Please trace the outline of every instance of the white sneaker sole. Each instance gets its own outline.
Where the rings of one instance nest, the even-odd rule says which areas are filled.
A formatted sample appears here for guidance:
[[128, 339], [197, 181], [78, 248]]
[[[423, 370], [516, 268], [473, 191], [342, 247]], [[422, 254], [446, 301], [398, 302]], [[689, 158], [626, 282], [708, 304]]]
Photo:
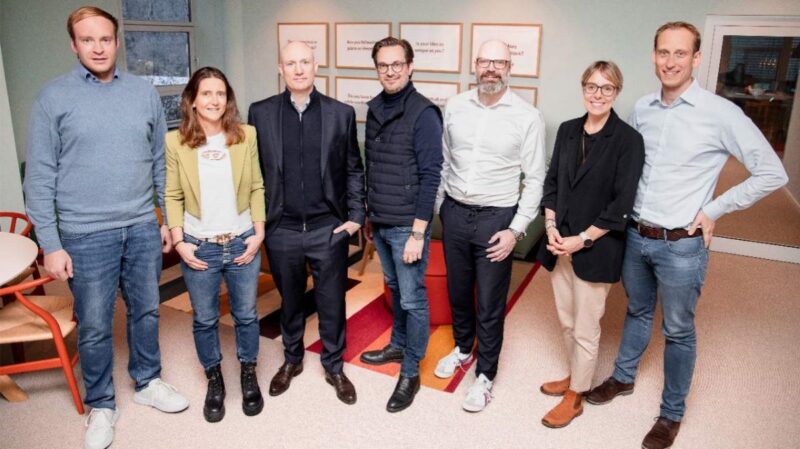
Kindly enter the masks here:
[[465, 411], [472, 413], [476, 413], [482, 411], [486, 408], [486, 403], [482, 406], [477, 406], [470, 404], [464, 403], [463, 402], [462, 407]]
[[[460, 368], [460, 366], [455, 367], [453, 371], [448, 373], [447, 371], [441, 371], [437, 365], [437, 367], [434, 372], [434, 374], [437, 378], [446, 379], [451, 377], [455, 374], [456, 370]], [[466, 365], [472, 362], [474, 356], [470, 355], [467, 359], [462, 362], [461, 366]]]
[[149, 406], [166, 413], [177, 413], [186, 410], [189, 406], [188, 402], [185, 404], [177, 405], [173, 407], [161, 406], [155, 404], [154, 402], [142, 397], [138, 396], [135, 394], [133, 399], [135, 403], [146, 406]]

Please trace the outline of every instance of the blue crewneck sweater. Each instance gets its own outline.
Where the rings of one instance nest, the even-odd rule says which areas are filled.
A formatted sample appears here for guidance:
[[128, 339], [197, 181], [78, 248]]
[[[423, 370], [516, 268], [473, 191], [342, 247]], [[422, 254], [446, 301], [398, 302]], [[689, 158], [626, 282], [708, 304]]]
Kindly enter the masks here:
[[33, 105], [29, 124], [25, 182], [26, 210], [34, 225], [39, 243], [46, 254], [61, 249], [61, 234], [81, 234], [119, 228], [154, 219], [153, 195], [156, 191], [162, 210], [165, 175], [164, 144], [166, 124], [159, 96], [150, 82], [123, 71], [116, 71], [112, 82], [101, 83], [79, 63], [73, 71], [49, 82], [40, 92]]

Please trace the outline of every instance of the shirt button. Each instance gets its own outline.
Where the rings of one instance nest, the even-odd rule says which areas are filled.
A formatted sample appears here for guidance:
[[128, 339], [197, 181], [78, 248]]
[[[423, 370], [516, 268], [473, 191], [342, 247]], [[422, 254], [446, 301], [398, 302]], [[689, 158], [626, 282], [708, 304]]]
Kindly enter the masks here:
[[627, 219], [629, 217], [627, 216], [629, 215], [625, 214], [624, 213], [623, 218]]

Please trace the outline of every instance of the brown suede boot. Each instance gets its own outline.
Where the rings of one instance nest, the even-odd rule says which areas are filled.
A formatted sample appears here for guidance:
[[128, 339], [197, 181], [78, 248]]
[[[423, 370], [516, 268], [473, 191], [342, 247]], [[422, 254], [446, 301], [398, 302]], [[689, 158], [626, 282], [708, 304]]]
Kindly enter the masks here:
[[542, 393], [551, 396], [563, 396], [570, 386], [571, 376], [569, 376], [564, 379], [545, 383], [541, 385], [540, 390]]
[[564, 394], [562, 401], [558, 405], [548, 412], [542, 420], [543, 425], [552, 428], [559, 428], [567, 426], [573, 419], [582, 414], [583, 410], [582, 402], [583, 400], [582, 395], [573, 391], [568, 389]]

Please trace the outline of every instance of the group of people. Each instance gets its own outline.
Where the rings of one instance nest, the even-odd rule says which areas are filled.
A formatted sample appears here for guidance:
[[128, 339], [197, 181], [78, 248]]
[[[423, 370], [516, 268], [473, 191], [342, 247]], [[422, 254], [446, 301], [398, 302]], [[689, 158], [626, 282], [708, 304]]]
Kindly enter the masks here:
[[[385, 408], [394, 413], [410, 407], [420, 387], [419, 369], [429, 338], [429, 306], [424, 283], [434, 211], [441, 216], [455, 348], [436, 364], [435, 375], [446, 379], [477, 357], [475, 380], [464, 399], [463, 409], [478, 413], [490, 403], [499, 360], [514, 249], [537, 214], [545, 217], [546, 238], [537, 255], [551, 277], [568, 360], [566, 377], [540, 385], [542, 393], [563, 398], [541, 421], [548, 427], [564, 427], [583, 412], [583, 401], [599, 405], [633, 392], [637, 366], [650, 338], [658, 291], [663, 311], [665, 377], [660, 416], [642, 443], [648, 449], [670, 447], [678, 431], [693, 373], [696, 349], [694, 312], [704, 279], [714, 223], [721, 215], [749, 206], [787, 181], [782, 165], [762, 134], [737, 106], [701, 88], [691, 74], [700, 62], [700, 35], [692, 24], [670, 21], [655, 32], [653, 60], [662, 89], [639, 100], [626, 124], [612, 109], [624, 83], [621, 71], [612, 61], [594, 61], [579, 80], [586, 114], [560, 125], [548, 170], [543, 114], [508, 89], [512, 61], [508, 45], [495, 39], [482, 44], [474, 62], [477, 87], [450, 99], [443, 112], [413, 87], [414, 51], [407, 41], [390, 36], [375, 43], [372, 56], [383, 91], [368, 103], [364, 159], [358, 146], [355, 109], [318, 92], [313, 86], [317, 68], [311, 47], [296, 41], [281, 49], [278, 68], [287, 90], [250, 106], [246, 125], [240, 121], [234, 92], [222, 71], [208, 66], [194, 72], [181, 96], [181, 126], [168, 133], [159, 96], [149, 82], [117, 69], [118, 23], [112, 15], [96, 7], [81, 7], [67, 18], [71, 47], [79, 61], [73, 71], [46, 84], [32, 106], [25, 183], [26, 207], [43, 250], [46, 273], [70, 283], [78, 322], [78, 346], [89, 414], [85, 439], [86, 448], [109, 447], [118, 413], [111, 374], [113, 366], [112, 322], [118, 287], [126, 306], [130, 374], [136, 383], [134, 401], [169, 413], [185, 410], [190, 403], [160, 377], [158, 290], [162, 252], [177, 251], [193, 310], [193, 332], [197, 354], [209, 383], [202, 413], [209, 423], [224, 419], [226, 393], [218, 332], [220, 284], [224, 278], [235, 328], [244, 415], [257, 416], [265, 406], [257, 378], [259, 328], [256, 301], [262, 243], [281, 299], [281, 329], [285, 360], [269, 384], [269, 395], [280, 396], [303, 370], [306, 286], [310, 267], [319, 322], [325, 378], [344, 404], [356, 403], [356, 389], [343, 371], [348, 241], [362, 227], [374, 242], [392, 298], [393, 323], [389, 345], [360, 355], [366, 364], [400, 363], [400, 375]], [[614, 373], [592, 389], [606, 295], [621, 277], [629, 302]], [[743, 162], [753, 176], [716, 198], [711, 197], [722, 167], [730, 154]], [[153, 212], [154, 195], [166, 219], [160, 227]]]

